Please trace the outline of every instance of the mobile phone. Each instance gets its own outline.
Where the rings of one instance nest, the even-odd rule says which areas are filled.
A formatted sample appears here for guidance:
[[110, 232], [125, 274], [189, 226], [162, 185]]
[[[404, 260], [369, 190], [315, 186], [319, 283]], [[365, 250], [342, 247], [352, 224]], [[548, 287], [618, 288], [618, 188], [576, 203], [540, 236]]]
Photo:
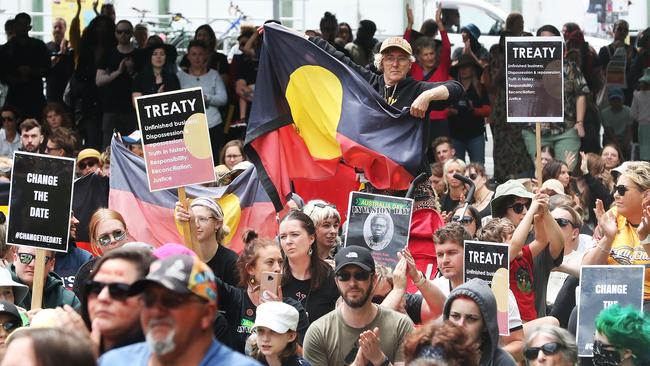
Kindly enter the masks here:
[[273, 272], [262, 272], [262, 277], [260, 285], [260, 293], [264, 293], [264, 291], [268, 291], [268, 292], [278, 296], [278, 290], [280, 278], [280, 274]]

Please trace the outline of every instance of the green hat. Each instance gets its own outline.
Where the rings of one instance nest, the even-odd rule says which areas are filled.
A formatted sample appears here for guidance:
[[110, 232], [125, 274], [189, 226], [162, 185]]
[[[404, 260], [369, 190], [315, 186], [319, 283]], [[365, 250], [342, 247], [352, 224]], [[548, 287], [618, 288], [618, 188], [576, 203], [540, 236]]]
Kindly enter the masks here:
[[649, 67], [644, 70], [644, 75], [639, 79], [639, 83], [641, 83], [641, 82], [650, 84], [650, 67]]
[[524, 198], [532, 199], [535, 195], [526, 189], [522, 183], [516, 180], [509, 180], [504, 183], [498, 186], [497, 187], [493, 198], [491, 202], [491, 208], [493, 217], [495, 212], [500, 212], [502, 207], [505, 203], [507, 196], [514, 196]]

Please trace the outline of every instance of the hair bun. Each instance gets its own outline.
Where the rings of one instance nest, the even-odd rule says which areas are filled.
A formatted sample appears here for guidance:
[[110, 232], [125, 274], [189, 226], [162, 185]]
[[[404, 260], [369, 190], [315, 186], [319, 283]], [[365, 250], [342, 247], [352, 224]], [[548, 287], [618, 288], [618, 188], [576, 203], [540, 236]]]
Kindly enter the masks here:
[[260, 236], [258, 234], [255, 230], [251, 229], [247, 229], [243, 234], [242, 236], [243, 242], [247, 244], [256, 239]]

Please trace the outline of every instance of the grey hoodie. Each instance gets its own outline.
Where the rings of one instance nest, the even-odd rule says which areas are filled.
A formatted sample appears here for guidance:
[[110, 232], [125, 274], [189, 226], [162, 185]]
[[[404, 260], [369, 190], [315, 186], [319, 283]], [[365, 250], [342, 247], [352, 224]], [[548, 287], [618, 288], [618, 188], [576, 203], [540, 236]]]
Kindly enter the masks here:
[[498, 346], [499, 340], [499, 336], [497, 320], [497, 308], [496, 301], [491, 289], [484, 280], [475, 278], [452, 290], [445, 303], [443, 313], [444, 320], [448, 320], [452, 302], [459, 296], [466, 296], [473, 300], [478, 306], [481, 312], [486, 328], [482, 338], [480, 366], [516, 366], [514, 359], [505, 351]]

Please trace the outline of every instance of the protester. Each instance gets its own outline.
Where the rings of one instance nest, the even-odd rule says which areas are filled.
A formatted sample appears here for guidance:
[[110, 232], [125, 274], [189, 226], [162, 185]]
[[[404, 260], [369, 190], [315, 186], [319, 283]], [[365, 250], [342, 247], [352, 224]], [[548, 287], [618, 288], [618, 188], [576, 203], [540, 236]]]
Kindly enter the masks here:
[[219, 156], [219, 164], [223, 164], [231, 171], [236, 164], [247, 160], [247, 157], [244, 151], [243, 144], [242, 140], [231, 140], [226, 143], [221, 150]]
[[54, 272], [58, 274], [63, 281], [65, 287], [69, 290], [73, 290], [77, 272], [84, 264], [90, 261], [93, 257], [91, 253], [77, 246], [77, 229], [79, 224], [79, 220], [75, 216], [74, 212], [71, 212], [69, 224], [69, 230], [68, 247], [66, 252], [56, 252], [55, 259]]
[[42, 131], [40, 124], [34, 119], [27, 119], [20, 123], [19, 127], [21, 142], [21, 146], [20, 150], [28, 152], [37, 153], [41, 152], [42, 146], [41, 146], [45, 138]]
[[442, 212], [450, 212], [456, 208], [460, 202], [465, 200], [466, 189], [464, 183], [454, 177], [454, 174], [458, 174], [463, 175], [467, 166], [464, 161], [460, 159], [453, 158], [444, 163], [443, 170], [443, 179], [445, 183], [445, 194], [440, 198]]
[[18, 304], [22, 303], [29, 290], [29, 287], [12, 279], [12, 274], [8, 268], [0, 267], [0, 300], [8, 302], [14, 304]]
[[358, 27], [356, 37], [353, 41], [350, 41], [344, 45], [346, 50], [348, 51], [352, 60], [359, 65], [364, 66], [373, 65], [374, 55], [373, 50], [378, 42], [374, 37], [377, 28], [375, 23], [370, 20], [361, 20]]
[[468, 338], [466, 334], [462, 328], [454, 323], [447, 321], [441, 324], [434, 322], [430, 322], [418, 329], [407, 338], [404, 342], [404, 352], [407, 365], [436, 365], [459, 366], [475, 366], [479, 364], [480, 353], [472, 344], [467, 342]]
[[[650, 141], [650, 68], [646, 68], [644, 74], [638, 80], [638, 90], [633, 91], [633, 99], [630, 113], [635, 122], [638, 123], [638, 128], [637, 132], [639, 141]], [[644, 143], [639, 145], [639, 160], [650, 161], [650, 144]]]
[[9, 105], [4, 105], [0, 110], [0, 117], [2, 120], [2, 128], [0, 131], [0, 156], [4, 156], [13, 157], [13, 152], [19, 150], [21, 146], [21, 139], [17, 129], [19, 121], [19, 117], [17, 109]]
[[541, 160], [542, 168], [549, 162], [555, 160], [555, 153], [554, 148], [548, 145], [544, 145], [541, 149]]
[[567, 366], [572, 366], [576, 365], [578, 357], [578, 349], [574, 338], [569, 332], [562, 328], [547, 325], [543, 325], [534, 329], [527, 335], [526, 346], [524, 353], [529, 365], [534, 366], [548, 365]]
[[48, 102], [45, 107], [43, 111], [43, 121], [42, 125], [44, 130], [44, 133], [49, 136], [53, 132], [57, 129], [61, 127], [72, 129], [73, 127], [69, 114], [63, 105], [59, 103], [55, 102]]
[[372, 294], [377, 282], [377, 276], [374, 272], [375, 264], [369, 250], [363, 247], [351, 245], [340, 250], [335, 257], [336, 284], [343, 301], [340, 306], [312, 324], [307, 331], [304, 344], [304, 356], [313, 366], [351, 364], [362, 366], [371, 363], [375, 365], [402, 365], [404, 361], [402, 344], [407, 335], [413, 331], [413, 325], [407, 316], [372, 303]]
[[194, 225], [196, 238], [198, 242], [203, 260], [213, 272], [216, 277], [235, 287], [239, 282], [236, 264], [238, 257], [236, 253], [224, 245], [225, 238], [230, 233], [230, 229], [224, 221], [224, 213], [222, 207], [213, 199], [209, 197], [197, 197], [190, 202], [189, 207], [189, 211], [184, 208], [183, 204], [176, 202], [175, 211], [175, 217], [176, 221], [182, 223], [189, 222]]
[[446, 136], [442, 136], [435, 138], [431, 144], [432, 150], [435, 154], [435, 158], [436, 162], [443, 164], [454, 157], [456, 153], [451, 139]]
[[[210, 70], [215, 70], [221, 77], [221, 78], [226, 86], [229, 82], [229, 66], [227, 58], [224, 54], [216, 51], [217, 47], [217, 38], [215, 32], [209, 24], [204, 24], [196, 28], [194, 36], [194, 40], [201, 42], [206, 46], [207, 68]], [[190, 67], [192, 66], [189, 57], [189, 47], [188, 50], [188, 54], [184, 55], [179, 64], [179, 66], [183, 71], [188, 72]]]
[[490, 202], [495, 193], [488, 186], [488, 178], [483, 164], [477, 163], [471, 163], [466, 166], [465, 174], [464, 175], [468, 177], [474, 182], [475, 188], [472, 206], [477, 210], [481, 219], [491, 215], [491, 209]]
[[625, 157], [630, 158], [630, 152], [633, 135], [633, 117], [631, 113], [631, 108], [624, 104], [624, 98], [623, 91], [619, 88], [610, 88], [609, 93], [609, 106], [600, 111], [604, 130], [603, 143], [611, 143], [616, 144], [622, 148]]
[[100, 163], [101, 154], [96, 150], [91, 148], [87, 148], [79, 152], [77, 156], [77, 171], [80, 176], [84, 176], [88, 174], [95, 173], [99, 173], [101, 168]]
[[343, 46], [347, 45], [349, 43], [353, 42], [352, 28], [351, 28], [349, 24], [345, 22], [341, 22], [338, 27], [338, 31], [337, 32], [335, 41]]
[[321, 37], [331, 45], [338, 51], [344, 54], [345, 56], [350, 57], [349, 53], [344, 46], [336, 42], [336, 36], [338, 32], [338, 21], [335, 15], [329, 12], [326, 12], [320, 20], [319, 26], [321, 35]]
[[128, 232], [126, 224], [122, 216], [119, 212], [105, 208], [101, 208], [94, 212], [90, 219], [88, 233], [89, 231], [90, 241], [92, 246], [93, 254], [98, 256], [117, 248], [130, 241], [133, 241]]
[[619, 305], [615, 304], [601, 311], [595, 321], [596, 332], [594, 337], [593, 350], [593, 361], [595, 366], [618, 365], [644, 365], [650, 363], [650, 317], [647, 311], [643, 312], [635, 310], [630, 307], [623, 308]]
[[212, 326], [217, 312], [217, 290], [214, 276], [208, 266], [195, 257], [187, 255], [173, 255], [153, 263], [151, 270], [145, 279], [136, 281], [131, 287], [131, 294], [141, 294], [141, 303], [143, 307], [140, 316], [141, 327], [145, 333], [146, 341], [109, 351], [99, 359], [99, 365], [105, 366], [129, 364], [133, 365], [166, 364], [203, 365], [219, 363], [235, 365], [259, 365], [254, 361], [231, 350], [214, 339]]
[[623, 154], [619, 146], [614, 144], [606, 144], [601, 151], [601, 157], [603, 158], [605, 165], [605, 170], [608, 172], [622, 164], [624, 161]]
[[63, 103], [63, 98], [66, 86], [70, 79], [74, 70], [74, 57], [69, 40], [66, 38], [67, 24], [65, 19], [58, 17], [52, 22], [52, 41], [47, 43], [46, 46], [50, 57], [51, 69], [46, 79], [46, 94], [48, 102]]
[[73, 136], [72, 131], [64, 127], [60, 127], [53, 132], [47, 139], [44, 152], [47, 155], [62, 157], [66, 157], [70, 158], [73, 157], [75, 152], [76, 138]]
[[[602, 65], [602, 70], [605, 74], [605, 79], [607, 79], [608, 69], [609, 65], [615, 66], [612, 62], [614, 57], [618, 52], [623, 54], [625, 62], [625, 74], [628, 80], [633, 77], [631, 70], [632, 69], [633, 61], [636, 56], [637, 52], [636, 48], [631, 44], [625, 43], [629, 33], [629, 25], [627, 21], [623, 19], [619, 19], [613, 24], [612, 31], [614, 38], [613, 42], [600, 48], [598, 55], [600, 64]], [[622, 101], [627, 107], [632, 103], [632, 93], [635, 89], [629, 87], [624, 90], [624, 98]], [[635, 85], [635, 81], [631, 81], [630, 86]]]
[[134, 38], [139, 49], [143, 49], [143, 48], [147, 47], [147, 41], [149, 36], [148, 33], [148, 29], [147, 24], [143, 23], [140, 23], [135, 25], [134, 30]]
[[64, 365], [87, 366], [96, 366], [95, 357], [87, 340], [75, 332], [59, 328], [24, 328], [13, 332], [7, 343], [7, 348], [1, 366], [51, 366]]
[[445, 187], [445, 183], [443, 177], [443, 163], [437, 162], [430, 165], [431, 169], [431, 175], [429, 179], [430, 184], [435, 193], [438, 198], [444, 196]]
[[1, 300], [0, 303], [0, 352], [4, 351], [6, 342], [9, 336], [17, 329], [23, 325], [23, 321], [18, 309], [12, 302]]
[[316, 239], [318, 250], [317, 255], [322, 259], [331, 262], [340, 243], [340, 239], [338, 235], [341, 219], [340, 215], [335, 206], [322, 200], [310, 200], [304, 207], [302, 211], [312, 219], [316, 229]]
[[[54, 308], [68, 304], [77, 310], [81, 305], [78, 298], [73, 292], [66, 289], [61, 279], [53, 270], [55, 263], [54, 252], [45, 249], [45, 268], [43, 272], [42, 308], [46, 309]], [[28, 286], [29, 290], [26, 296], [17, 305], [27, 310], [31, 310], [31, 306], [35, 271], [36, 249], [29, 247], [18, 247], [12, 269], [13, 280], [17, 282]]]
[[605, 162], [599, 155], [592, 153], [585, 154], [581, 153], [581, 166], [582, 179], [577, 180], [582, 202], [586, 203], [584, 208], [588, 213], [588, 222], [592, 227], [597, 225], [597, 219], [594, 211], [596, 202], [599, 198], [604, 204], [604, 207], [610, 207], [613, 202], [613, 195], [609, 192], [613, 192], [614, 184], [611, 174], [605, 171]]
[[259, 361], [266, 365], [273, 366], [311, 366], [309, 363], [297, 354], [297, 350], [298, 344], [296, 331], [299, 323], [299, 316], [298, 311], [293, 307], [283, 302], [271, 301], [273, 302], [263, 303], [258, 307], [253, 330], [256, 334], [256, 350], [253, 351], [252, 356]]
[[470, 235], [470, 237], [474, 238], [477, 231], [482, 227], [482, 221], [479, 212], [472, 206], [467, 206], [466, 209], [464, 204], [461, 204], [452, 211], [448, 217], [450, 222], [456, 222], [461, 224], [467, 231]]
[[316, 239], [316, 229], [310, 217], [299, 211], [290, 211], [280, 222], [278, 237], [286, 259], [283, 264], [282, 277], [282, 290], [287, 296], [299, 301], [305, 309], [311, 323], [334, 309], [336, 301], [339, 295], [334, 278], [334, 272], [330, 266], [318, 256], [318, 245]]
[[177, 90], [180, 89], [180, 83], [176, 74], [173, 62], [167, 61], [167, 51], [163, 45], [158, 45], [147, 48], [145, 65], [142, 71], [137, 74], [134, 79], [132, 97], [136, 98], [142, 95], [146, 95]]
[[491, 289], [484, 281], [475, 278], [457, 287], [450, 292], [444, 307], [443, 318], [460, 326], [468, 337], [470, 343], [480, 350], [480, 360], [479, 365], [517, 365], [512, 357], [499, 346], [499, 340], [497, 320], [497, 306], [495, 298]]
[[460, 47], [455, 49], [452, 55], [452, 65], [455, 65], [463, 54], [468, 55], [477, 63], [483, 67], [487, 65], [489, 57], [489, 54], [483, 45], [478, 42], [481, 32], [479, 28], [475, 24], [469, 23], [461, 28], [460, 31], [464, 47]]

